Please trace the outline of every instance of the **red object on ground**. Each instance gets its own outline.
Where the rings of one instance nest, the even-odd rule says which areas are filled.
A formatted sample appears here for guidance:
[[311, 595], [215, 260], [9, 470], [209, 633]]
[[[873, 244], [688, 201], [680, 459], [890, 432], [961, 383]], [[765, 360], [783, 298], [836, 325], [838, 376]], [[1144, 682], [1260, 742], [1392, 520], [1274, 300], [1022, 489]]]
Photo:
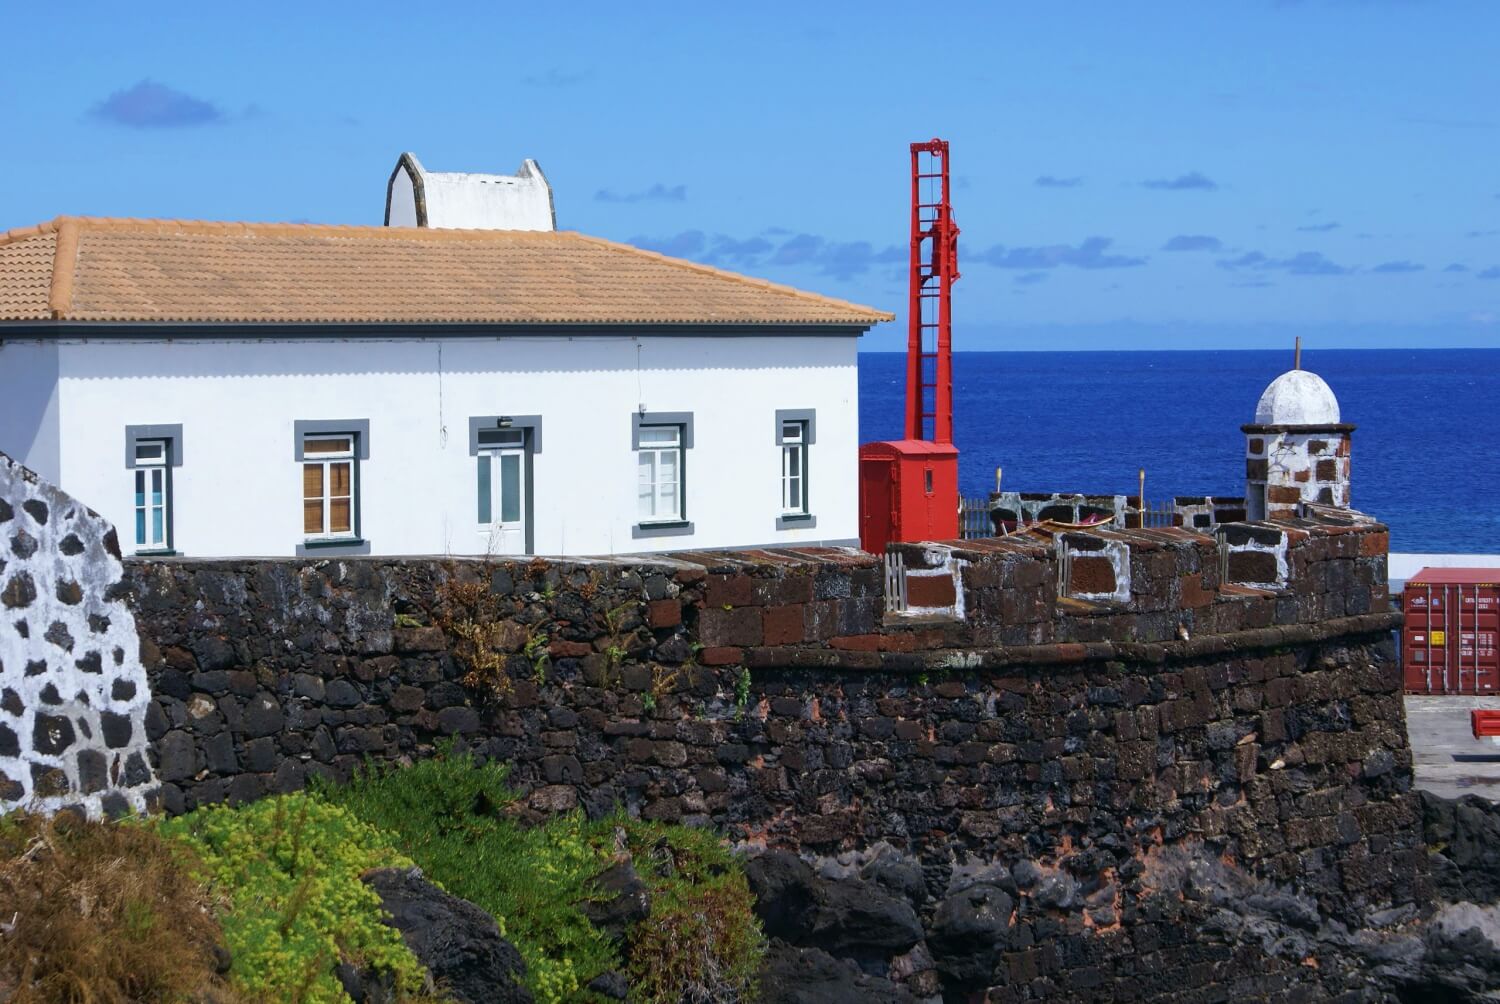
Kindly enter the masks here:
[[1500, 693], [1500, 568], [1426, 568], [1407, 581], [1403, 595], [1402, 659], [1405, 690], [1410, 693], [1483, 695]]
[[1471, 723], [1474, 739], [1491, 738], [1500, 738], [1500, 711], [1475, 709], [1471, 713]]
[[953, 446], [951, 288], [959, 276], [957, 265], [957, 228], [950, 200], [949, 147], [946, 141], [935, 139], [910, 145], [912, 173], [907, 367], [904, 440], [864, 444], [860, 450], [860, 542], [865, 550], [881, 554], [890, 542], [952, 539], [959, 536], [958, 450]]
[[958, 450], [951, 445], [915, 440], [868, 443], [860, 448], [860, 537], [863, 550], [882, 554], [888, 542], [950, 540], [960, 537], [958, 502]]

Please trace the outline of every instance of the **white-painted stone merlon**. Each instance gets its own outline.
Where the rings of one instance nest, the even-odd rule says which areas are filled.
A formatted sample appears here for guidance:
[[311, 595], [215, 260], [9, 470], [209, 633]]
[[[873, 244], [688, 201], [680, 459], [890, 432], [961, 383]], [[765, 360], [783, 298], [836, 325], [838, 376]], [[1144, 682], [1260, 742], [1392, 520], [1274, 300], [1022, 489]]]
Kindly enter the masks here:
[[98, 514], [5, 455], [0, 453], [0, 811], [21, 807], [45, 813], [74, 809], [94, 818], [144, 811], [157, 786], [147, 753], [145, 717], [150, 700], [149, 685], [140, 661], [136, 621], [119, 592], [123, 569], [114, 528]]

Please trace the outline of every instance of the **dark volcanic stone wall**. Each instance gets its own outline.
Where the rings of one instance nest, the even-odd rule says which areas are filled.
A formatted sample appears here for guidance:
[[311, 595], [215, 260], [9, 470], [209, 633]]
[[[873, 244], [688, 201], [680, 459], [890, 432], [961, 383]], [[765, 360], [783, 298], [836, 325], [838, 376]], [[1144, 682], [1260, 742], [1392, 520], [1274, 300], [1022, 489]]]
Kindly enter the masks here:
[[[425, 756], [448, 735], [509, 764], [534, 813], [623, 806], [650, 818], [714, 825], [748, 849], [790, 849], [826, 878], [865, 883], [851, 901], [887, 906], [850, 945], [798, 919], [767, 926], [780, 940], [818, 946], [922, 995], [991, 993], [989, 999], [1303, 999], [1368, 990], [1361, 968], [1315, 946], [1315, 930], [1399, 924], [1418, 914], [1426, 880], [1384, 589], [1383, 528], [1302, 525], [1242, 546], [1268, 549], [1281, 582], [1262, 589], [1220, 583], [1213, 540], [1174, 530], [1108, 534], [1118, 602], [1083, 602], [1059, 587], [1059, 563], [1094, 553], [1085, 539], [1048, 547], [1010, 542], [926, 547], [908, 554], [914, 612], [886, 614], [881, 565], [856, 551], [692, 555], [649, 561], [499, 563], [377, 560], [134, 563], [127, 570], [155, 700], [146, 722], [169, 809], [298, 788], [313, 772], [343, 776], [361, 760]], [[467, 583], [491, 605], [506, 686], [486, 698], [464, 683], [443, 618], [444, 583]], [[811, 888], [784, 913], [816, 918], [838, 895]]]

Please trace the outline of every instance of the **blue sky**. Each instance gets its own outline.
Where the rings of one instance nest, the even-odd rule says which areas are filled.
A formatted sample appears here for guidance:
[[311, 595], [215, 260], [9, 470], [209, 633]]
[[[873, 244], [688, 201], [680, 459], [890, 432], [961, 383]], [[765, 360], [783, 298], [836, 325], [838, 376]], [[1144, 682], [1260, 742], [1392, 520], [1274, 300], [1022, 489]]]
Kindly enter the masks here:
[[[909, 3], [599, 4], [25, 4], [0, 2], [8, 43], [0, 83], [0, 229], [71, 213], [379, 224], [387, 175], [403, 149], [434, 170], [513, 171], [523, 156], [538, 159], [554, 186], [559, 224], [898, 311], [904, 304], [908, 143], [937, 135], [952, 141], [963, 276], [955, 291], [956, 343], [966, 349], [1282, 347], [1299, 333], [1321, 347], [1500, 346], [1500, 5], [1488, 0], [1237, 0], [1221, 3], [954, 3], [946, 15]], [[865, 342], [868, 349], [901, 347], [905, 328], [886, 324]]]

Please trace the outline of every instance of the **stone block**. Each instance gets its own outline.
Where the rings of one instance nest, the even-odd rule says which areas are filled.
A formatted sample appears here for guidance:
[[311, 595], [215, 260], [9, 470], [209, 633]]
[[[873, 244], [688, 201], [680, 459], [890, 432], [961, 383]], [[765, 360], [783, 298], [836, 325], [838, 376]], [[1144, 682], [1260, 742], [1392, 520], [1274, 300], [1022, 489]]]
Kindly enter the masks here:
[[803, 642], [805, 610], [801, 604], [792, 605], [766, 607], [763, 611], [762, 633], [764, 645], [776, 645], [797, 644]]
[[698, 631], [699, 640], [707, 647], [744, 647], [762, 644], [763, 633], [761, 609], [745, 607], [726, 609], [706, 607], [699, 614]]
[[649, 602], [647, 609], [647, 622], [654, 629], [665, 629], [675, 627], [682, 622], [682, 613], [680, 601], [673, 599], [662, 599]]
[[441, 652], [447, 650], [447, 640], [441, 628], [434, 626], [425, 627], [398, 628], [393, 631], [394, 650], [398, 653], [414, 653]]
[[738, 573], [729, 574], [711, 574], [706, 577], [705, 605], [710, 608], [737, 607], [750, 605], [755, 602], [752, 581], [748, 576]]
[[941, 608], [952, 607], [956, 602], [956, 592], [953, 578], [950, 574], [930, 575], [917, 575], [909, 572], [906, 577], [908, 603], [910, 607], [933, 608]]

